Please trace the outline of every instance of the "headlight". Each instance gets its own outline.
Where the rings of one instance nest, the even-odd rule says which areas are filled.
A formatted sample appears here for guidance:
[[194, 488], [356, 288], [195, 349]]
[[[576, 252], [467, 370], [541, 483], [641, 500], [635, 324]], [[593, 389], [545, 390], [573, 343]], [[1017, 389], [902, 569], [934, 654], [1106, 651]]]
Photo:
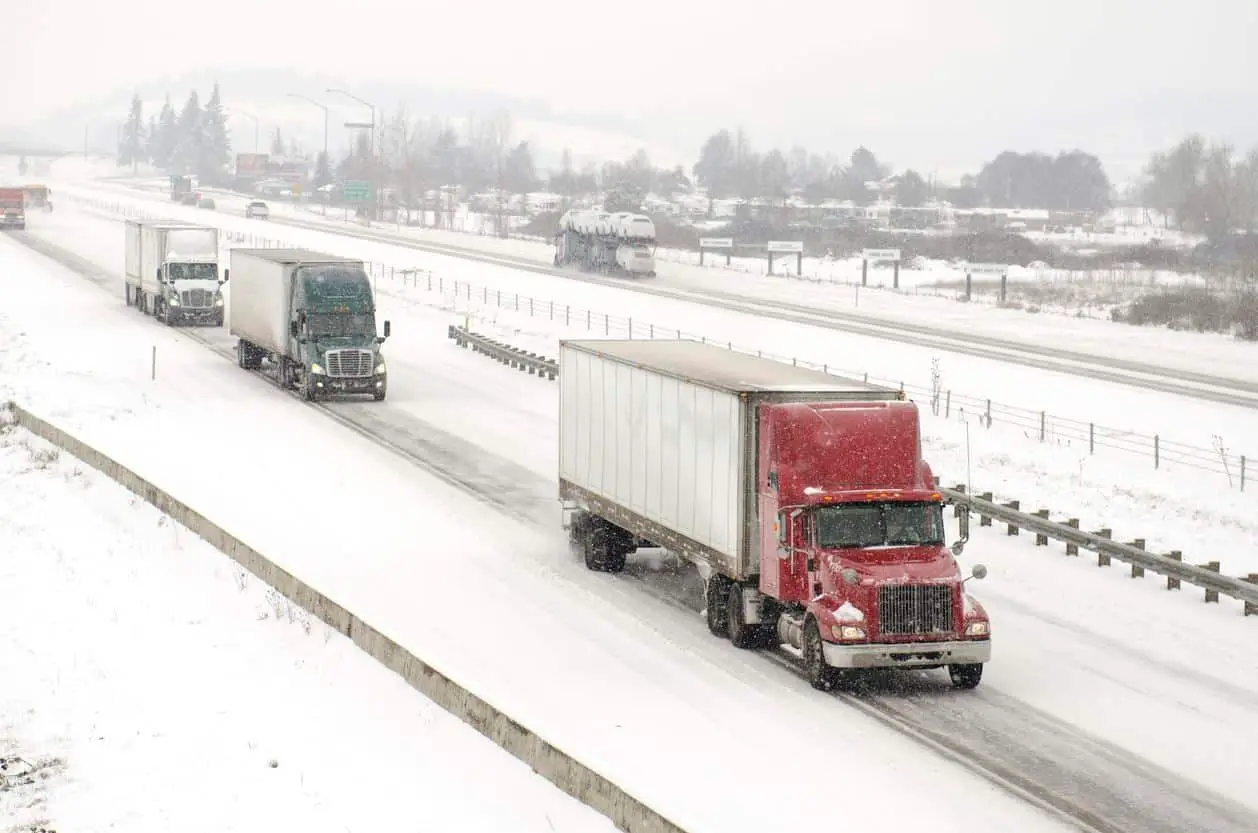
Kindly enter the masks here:
[[215, 306], [223, 306], [224, 302], [222, 295], [216, 295], [215, 300]]
[[965, 632], [966, 636], [980, 637], [989, 635], [989, 623], [985, 621], [975, 621], [967, 625]]
[[853, 625], [834, 625], [832, 628], [832, 634], [835, 639], [847, 641], [865, 639], [866, 635], [865, 631], [860, 627]]
[[385, 363], [382, 359], [376, 366], [374, 372], [377, 375], [383, 375], [387, 372], [387, 368]]
[[168, 298], [168, 304], [171, 306], [180, 306], [180, 302], [178, 296], [175, 294], [171, 294]]
[[312, 363], [310, 369], [310, 373], [318, 375], [323, 375], [326, 371], [317, 363]]

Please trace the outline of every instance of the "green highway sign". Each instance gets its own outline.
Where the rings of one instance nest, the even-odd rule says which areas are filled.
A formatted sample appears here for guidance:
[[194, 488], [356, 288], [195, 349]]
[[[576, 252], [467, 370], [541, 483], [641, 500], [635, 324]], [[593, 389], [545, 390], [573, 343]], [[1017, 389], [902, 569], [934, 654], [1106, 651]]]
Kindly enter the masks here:
[[350, 181], [343, 184], [341, 190], [343, 199], [348, 202], [366, 202], [370, 200], [371, 188], [370, 183], [363, 181]]

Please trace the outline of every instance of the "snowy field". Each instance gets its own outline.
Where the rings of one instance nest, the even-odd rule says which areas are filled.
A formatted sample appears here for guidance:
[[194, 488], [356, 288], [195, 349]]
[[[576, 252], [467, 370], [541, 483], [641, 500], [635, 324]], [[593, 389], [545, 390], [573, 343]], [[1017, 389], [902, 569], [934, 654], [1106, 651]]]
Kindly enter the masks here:
[[486, 739], [408, 687], [348, 642], [288, 602], [200, 539], [105, 477], [0, 416], [0, 669], [0, 830], [27, 830], [37, 826], [82, 833], [111, 830], [220, 833], [261, 830], [356, 831], [403, 829], [533, 833], [613, 831], [610, 821], [559, 791]]
[[[843, 787], [863, 796], [893, 794], [906, 777], [919, 784], [935, 830], [1040, 830], [1054, 827], [991, 789], [808, 688], [802, 680], [712, 638], [667, 564], [615, 580], [587, 573], [567, 552], [552, 511], [550, 532], [515, 523], [440, 486], [414, 467], [326, 422], [319, 414], [238, 370], [231, 361], [124, 308], [115, 295], [11, 245], [1, 248], [3, 273], [23, 276], [21, 303], [5, 313], [1, 366], [22, 399], [159, 482], [401, 639], [405, 644], [590, 762], [695, 830], [751, 830], [816, 817], [831, 797], [782, 804], [759, 790], [759, 770], [737, 762], [772, 759], [781, 748], [820, 767], [838, 747], [862, 746], [862, 770], [848, 774]], [[974, 739], [993, 737], [1016, 758], [1019, 736], [1080, 777], [1131, 789], [1132, 771], [1092, 770], [1076, 750], [1093, 743], [1120, 748], [1189, 779], [1246, 802], [1249, 777], [1224, 763], [1258, 738], [1252, 715], [1258, 683], [1244, 657], [1253, 631], [1235, 605], [1205, 606], [1191, 589], [1176, 595], [1075, 559], [985, 532], [972, 541], [965, 560], [983, 559], [993, 572], [979, 591], [999, 625], [999, 655], [975, 701], [958, 712], [919, 709], [919, 718]], [[442, 314], [420, 308], [408, 311], [389, 298], [381, 300], [399, 333], [390, 343], [391, 398], [375, 411], [383, 419], [444, 444], [458, 431], [488, 488], [502, 482], [523, 509], [553, 502], [553, 417], [537, 392], [554, 387], [451, 347], [443, 339]], [[383, 519], [367, 538], [355, 529], [274, 522], [304, 516], [311, 484], [321, 483], [335, 470], [338, 503], [348, 516]], [[512, 627], [530, 635], [502, 653], [498, 617], [467, 616], [457, 594], [425, 592], [425, 605], [414, 605], [415, 588], [473, 586], [483, 610], [512, 610]], [[241, 470], [283, 472], [306, 487], [264, 502], [225, 485]], [[187, 435], [230, 437], [194, 468], [166, 452]], [[707, 799], [719, 783], [749, 798], [737, 808], [713, 807]], [[762, 734], [729, 736], [723, 714], [760, 726]], [[1057, 744], [1019, 724], [1032, 714], [1052, 725]], [[902, 830], [879, 811], [860, 821], [869, 830]], [[664, 761], [709, 761], [682, 776]], [[159, 378], [149, 382], [148, 357], [158, 345]], [[973, 801], [984, 802], [984, 826], [975, 828]], [[1185, 716], [1181, 702], [1200, 704]]]

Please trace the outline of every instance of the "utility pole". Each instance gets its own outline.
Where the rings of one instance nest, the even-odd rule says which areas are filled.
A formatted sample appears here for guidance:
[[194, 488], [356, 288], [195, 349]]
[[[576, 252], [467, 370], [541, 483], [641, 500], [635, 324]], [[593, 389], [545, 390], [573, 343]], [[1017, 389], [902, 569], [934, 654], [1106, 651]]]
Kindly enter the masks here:
[[329, 88], [325, 92], [343, 95], [369, 108], [371, 115], [371, 123], [351, 122], [346, 122], [345, 126], [351, 128], [366, 128], [370, 129], [371, 171], [370, 181], [375, 191], [372, 208], [373, 218], [378, 218], [381, 214], [379, 209], [382, 196], [382, 187], [380, 165], [378, 159], [376, 145], [376, 130], [377, 122], [375, 105], [343, 89]]

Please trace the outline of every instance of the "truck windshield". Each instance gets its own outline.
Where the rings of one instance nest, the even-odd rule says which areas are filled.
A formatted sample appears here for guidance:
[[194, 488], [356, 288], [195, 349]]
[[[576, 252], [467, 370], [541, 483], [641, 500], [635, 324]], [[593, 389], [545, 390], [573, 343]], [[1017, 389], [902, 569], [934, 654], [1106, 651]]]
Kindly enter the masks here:
[[217, 263], [170, 263], [167, 270], [170, 280], [187, 280], [191, 279], [204, 280], [217, 280]]
[[307, 316], [310, 335], [316, 338], [323, 337], [375, 336], [375, 323], [373, 314], [347, 313], [314, 313]]
[[924, 502], [895, 502], [891, 503], [858, 503], [823, 506], [815, 510], [816, 545], [820, 548], [865, 548], [885, 546], [910, 546], [943, 545], [944, 536], [941, 504]]

